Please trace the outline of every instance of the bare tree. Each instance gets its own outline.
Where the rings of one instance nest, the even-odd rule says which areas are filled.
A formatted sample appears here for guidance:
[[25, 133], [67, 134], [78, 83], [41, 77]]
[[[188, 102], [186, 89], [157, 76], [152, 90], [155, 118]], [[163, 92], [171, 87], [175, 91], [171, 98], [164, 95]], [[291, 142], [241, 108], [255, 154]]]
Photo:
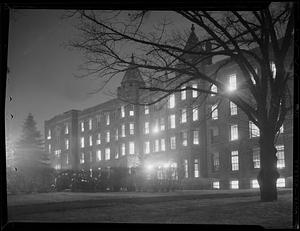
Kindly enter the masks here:
[[[104, 84], [97, 90], [101, 90], [106, 83], [128, 69], [130, 63], [129, 54], [133, 49], [135, 54], [134, 66], [139, 67], [143, 74], [147, 84], [142, 88], [149, 94], [160, 92], [159, 97], [146, 97], [137, 104], [149, 105], [161, 101], [172, 93], [184, 90], [193, 90], [205, 94], [214, 94], [220, 97], [228, 99], [237, 105], [260, 130], [261, 169], [258, 178], [262, 201], [270, 201], [277, 200], [277, 193], [276, 182], [279, 175], [276, 166], [277, 159], [276, 157], [275, 138], [293, 104], [290, 96], [293, 87], [289, 83], [293, 78], [293, 66], [292, 49], [294, 29], [294, 4], [288, 3], [272, 3], [266, 8], [256, 11], [241, 12], [237, 11], [224, 12], [204, 11], [178, 11], [172, 12], [193, 23], [192, 32], [196, 29], [201, 33], [200, 37], [190, 36], [187, 43], [184, 34], [167, 31], [172, 26], [166, 17], [150, 30], [146, 25], [150, 12], [144, 11], [133, 12], [117, 11], [104, 11], [100, 12], [80, 10], [72, 12], [72, 16], [81, 18], [78, 28], [81, 33], [80, 39], [72, 42], [72, 46], [81, 50], [85, 53], [87, 60], [82, 77], [94, 75], [104, 79]], [[223, 69], [232, 64], [236, 64], [243, 74], [243, 81], [236, 91], [229, 91], [227, 85], [219, 76]], [[185, 84], [199, 79], [203, 84], [196, 89], [191, 87], [182, 88]], [[216, 63], [213, 70], [207, 71], [205, 67], [221, 55], [224, 59]], [[217, 88], [217, 92], [211, 89], [214, 84]]]

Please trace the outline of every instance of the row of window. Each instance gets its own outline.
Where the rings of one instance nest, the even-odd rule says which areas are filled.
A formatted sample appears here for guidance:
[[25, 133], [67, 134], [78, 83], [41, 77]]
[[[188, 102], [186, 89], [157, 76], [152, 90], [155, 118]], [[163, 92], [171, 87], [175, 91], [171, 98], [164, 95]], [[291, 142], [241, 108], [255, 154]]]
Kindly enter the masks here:
[[[69, 134], [69, 125], [70, 124], [66, 123], [64, 125], [64, 134], [67, 134], [65, 135]], [[47, 140], [50, 140], [52, 138], [51, 129], [49, 129], [47, 133]]]

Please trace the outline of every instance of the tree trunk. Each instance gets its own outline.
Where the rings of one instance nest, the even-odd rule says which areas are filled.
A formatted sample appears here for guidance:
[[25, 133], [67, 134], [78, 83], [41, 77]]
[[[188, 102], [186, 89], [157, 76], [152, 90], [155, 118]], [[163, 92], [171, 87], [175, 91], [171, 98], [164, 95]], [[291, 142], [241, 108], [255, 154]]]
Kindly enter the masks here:
[[259, 173], [257, 178], [260, 186], [260, 193], [261, 201], [276, 201], [277, 199], [277, 189], [276, 185], [277, 179], [279, 176], [279, 174], [277, 170], [277, 160], [276, 153], [277, 151], [274, 145], [274, 141], [275, 135], [274, 135], [269, 131], [263, 132], [265, 131], [261, 131], [261, 135], [259, 143], [260, 143], [260, 151], [261, 165], [261, 169]]

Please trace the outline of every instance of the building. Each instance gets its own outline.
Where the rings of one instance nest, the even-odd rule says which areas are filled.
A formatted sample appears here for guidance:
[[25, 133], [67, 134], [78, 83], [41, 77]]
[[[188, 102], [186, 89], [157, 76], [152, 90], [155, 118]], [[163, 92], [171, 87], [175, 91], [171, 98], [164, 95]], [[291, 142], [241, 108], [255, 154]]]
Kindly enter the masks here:
[[[83, 169], [92, 171], [96, 169], [119, 167], [133, 168], [140, 166], [148, 172], [154, 171], [159, 179], [163, 179], [166, 168], [173, 178], [181, 181], [185, 188], [205, 188], [222, 189], [255, 188], [259, 187], [256, 179], [260, 166], [260, 160], [258, 140], [259, 136], [259, 130], [235, 104], [226, 99], [222, 99], [215, 95], [202, 95], [192, 89], [174, 93], [165, 99], [149, 106], [139, 106], [138, 102], [145, 97], [145, 92], [139, 88], [146, 85], [133, 59], [129, 66], [117, 91], [117, 98], [104, 103], [81, 111], [75, 110], [68, 111], [45, 122], [45, 140], [46, 150], [53, 155], [53, 167], [58, 170], [69, 169]], [[292, 156], [293, 134], [292, 115], [289, 114], [278, 135], [277, 148], [278, 167], [280, 174], [278, 181], [278, 187], [287, 187], [292, 176]], [[222, 79], [232, 91], [239, 89], [242, 83], [241, 72], [235, 65], [229, 64], [222, 72]], [[222, 62], [213, 63], [208, 59], [200, 68], [207, 73], [214, 71]], [[196, 44], [198, 40], [193, 27], [185, 48], [188, 49]], [[209, 87], [207, 83], [197, 80], [181, 87]], [[211, 86], [213, 91], [217, 91], [216, 86]], [[209, 43], [203, 49], [210, 49]], [[186, 58], [194, 58], [190, 56]]]

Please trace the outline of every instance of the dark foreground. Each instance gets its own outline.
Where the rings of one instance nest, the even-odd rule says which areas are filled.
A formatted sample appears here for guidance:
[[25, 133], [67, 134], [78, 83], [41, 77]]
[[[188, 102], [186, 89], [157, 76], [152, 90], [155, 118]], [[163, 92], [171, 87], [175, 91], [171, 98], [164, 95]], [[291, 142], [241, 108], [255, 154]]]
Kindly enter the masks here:
[[292, 190], [280, 190], [277, 202], [259, 202], [259, 195], [257, 190], [245, 190], [236, 191], [228, 190], [226, 191], [181, 191], [170, 193], [71, 193], [67, 192], [63, 193], [57, 193], [8, 196], [8, 211], [9, 221], [27, 221], [50, 222], [96, 222], [105, 223], [109, 222], [118, 223], [167, 223], [196, 224], [219, 224], [242, 225], [259, 225], [265, 228], [292, 228]]

